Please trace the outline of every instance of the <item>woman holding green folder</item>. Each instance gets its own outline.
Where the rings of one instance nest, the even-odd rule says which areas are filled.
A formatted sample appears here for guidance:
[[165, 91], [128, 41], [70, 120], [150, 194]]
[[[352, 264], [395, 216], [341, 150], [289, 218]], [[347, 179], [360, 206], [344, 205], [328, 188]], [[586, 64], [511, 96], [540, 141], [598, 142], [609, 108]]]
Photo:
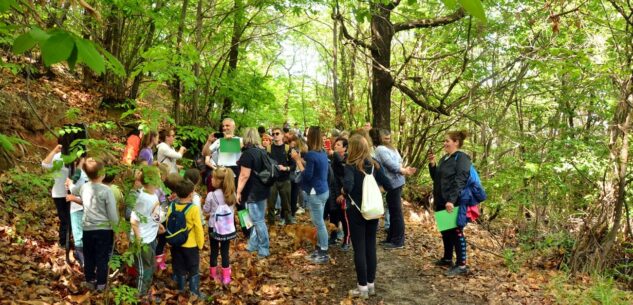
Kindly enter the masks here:
[[[433, 194], [436, 212], [445, 210], [449, 213], [458, 213], [454, 210], [457, 203], [460, 192], [465, 187], [469, 177], [470, 171], [471, 161], [469, 156], [459, 150], [462, 146], [467, 135], [466, 131], [449, 131], [444, 141], [444, 150], [446, 153], [437, 164], [436, 159], [432, 151], [429, 154], [429, 169], [430, 175], [433, 181]], [[464, 275], [468, 274], [468, 269], [466, 266], [466, 242], [462, 227], [456, 227], [441, 232], [444, 249], [444, 253], [442, 258], [435, 262], [437, 266], [446, 266], [451, 267], [445, 274], [449, 276]], [[456, 254], [456, 263], [453, 265], [453, 248]]]

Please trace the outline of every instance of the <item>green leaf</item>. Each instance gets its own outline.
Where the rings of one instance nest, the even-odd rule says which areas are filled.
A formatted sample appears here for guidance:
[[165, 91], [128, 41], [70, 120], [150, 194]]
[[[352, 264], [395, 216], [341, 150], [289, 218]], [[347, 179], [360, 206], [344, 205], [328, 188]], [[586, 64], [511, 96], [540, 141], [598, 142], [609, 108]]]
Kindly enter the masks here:
[[12, 52], [15, 54], [21, 54], [30, 49], [36, 45], [37, 41], [33, 39], [30, 33], [26, 33], [17, 37], [14, 41], [12, 48]]
[[107, 65], [116, 75], [121, 77], [126, 76], [126, 71], [124, 67], [116, 57], [100, 46], [97, 45], [97, 47], [105, 57], [107, 61], [106, 62]]
[[70, 34], [66, 32], [61, 31], [54, 34], [47, 39], [41, 47], [42, 51], [42, 56], [44, 60], [45, 65], [48, 66], [60, 62], [69, 58], [72, 52], [75, 42]]
[[[485, 12], [482, 5], [481, 0], [458, 0], [461, 5], [468, 13], [476, 18], [480, 19], [481, 21], [486, 22], [486, 19]], [[442, 0], [445, 2], [446, 4], [446, 0]]]
[[14, 1], [16, 0], [3, 0], [1, 1], [0, 2], [0, 12], [4, 12], [8, 10], [12, 7], [16, 7], [17, 5], [18, 4]]
[[[442, 0], [442, 1], [447, 8], [451, 10], [453, 10], [457, 8], [457, 4], [456, 0]], [[470, 1], [472, 0], [468, 0], [466, 1]], [[474, 1], [478, 1], [480, 0], [476, 0]]]
[[105, 72], [105, 64], [103, 59], [101, 55], [96, 49], [93, 43], [85, 39], [81, 38], [75, 41], [79, 56], [78, 59], [83, 62], [95, 72], [99, 75]]
[[77, 46], [74, 46], [70, 56], [67, 60], [69, 67], [72, 70], [74, 70], [78, 57], [78, 55]]
[[37, 27], [33, 27], [29, 33], [33, 39], [40, 43], [42, 43], [46, 41], [50, 36], [48, 33]]

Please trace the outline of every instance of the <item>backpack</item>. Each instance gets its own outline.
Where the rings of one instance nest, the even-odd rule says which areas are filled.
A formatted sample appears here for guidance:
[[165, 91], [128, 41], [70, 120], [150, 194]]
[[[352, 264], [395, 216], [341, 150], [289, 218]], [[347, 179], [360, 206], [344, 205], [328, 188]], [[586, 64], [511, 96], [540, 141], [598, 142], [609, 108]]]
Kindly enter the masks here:
[[196, 168], [199, 170], [201, 174], [205, 174], [208, 169], [209, 169], [205, 162], [205, 156], [201, 153], [199, 153], [194, 160]]
[[213, 238], [220, 241], [230, 240], [236, 238], [236, 232], [234, 216], [233, 209], [225, 204], [220, 204], [216, 197], [215, 199], [215, 195], [216, 194], [212, 193], [215, 201], [219, 204], [213, 216], [214, 218], [214, 225]]
[[384, 214], [384, 210], [382, 194], [373, 174], [374, 168], [372, 165], [372, 170], [370, 174], [364, 173], [365, 177], [363, 181], [362, 192], [362, 206], [360, 209], [350, 197], [352, 205], [356, 206], [356, 207], [361, 213], [363, 217], [367, 220], [380, 219]]
[[260, 155], [261, 155], [263, 165], [263, 169], [260, 171], [254, 171], [256, 175], [262, 183], [266, 186], [272, 186], [276, 182], [280, 175], [278, 164], [275, 160], [271, 158], [268, 154], [261, 151]]
[[185, 215], [188, 210], [192, 205], [192, 203], [188, 203], [182, 211], [177, 211], [175, 208], [175, 202], [172, 202], [170, 206], [170, 211], [171, 211], [166, 223], [166, 239], [169, 244], [173, 246], [180, 246], [184, 244], [187, 240], [190, 229], [187, 228], [187, 224]]
[[[481, 183], [481, 181], [477, 171], [472, 163], [471, 164], [469, 172], [469, 177], [466, 184], [465, 188], [460, 192], [460, 197], [462, 197], [462, 194], [469, 197], [470, 199], [467, 206], [474, 206], [479, 204], [487, 199], [487, 195]], [[460, 154], [456, 154], [455, 159], [456, 161], [459, 155]]]

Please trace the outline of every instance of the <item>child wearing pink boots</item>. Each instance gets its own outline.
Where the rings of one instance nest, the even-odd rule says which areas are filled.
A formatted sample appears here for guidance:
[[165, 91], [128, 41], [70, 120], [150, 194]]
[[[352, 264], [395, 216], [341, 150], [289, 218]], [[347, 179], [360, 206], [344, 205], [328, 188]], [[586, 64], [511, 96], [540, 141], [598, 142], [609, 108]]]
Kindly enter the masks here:
[[[233, 208], [236, 202], [234, 176], [231, 169], [223, 167], [218, 167], [213, 173], [211, 182], [215, 190], [208, 193], [205, 202], [203, 209], [208, 218], [209, 235], [211, 248], [210, 265], [210, 277], [217, 283], [221, 283], [227, 286], [231, 281], [231, 269], [229, 263], [229, 249], [230, 241], [236, 237], [236, 233]], [[222, 262], [221, 276], [217, 267], [218, 251], [221, 251]]]

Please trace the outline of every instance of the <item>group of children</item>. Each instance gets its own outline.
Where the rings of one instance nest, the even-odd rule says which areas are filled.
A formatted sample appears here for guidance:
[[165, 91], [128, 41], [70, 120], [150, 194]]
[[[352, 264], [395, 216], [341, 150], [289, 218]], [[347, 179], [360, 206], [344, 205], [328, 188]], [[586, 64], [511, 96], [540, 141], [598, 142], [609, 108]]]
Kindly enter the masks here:
[[[236, 202], [234, 176], [232, 170], [220, 167], [213, 171], [211, 183], [214, 190], [208, 193], [202, 207], [201, 197], [194, 191], [201, 178], [198, 169], [188, 169], [184, 175], [172, 174], [161, 165], [141, 165], [134, 175], [134, 185], [128, 195], [133, 199], [125, 199], [120, 189], [111, 183], [115, 177], [112, 168], [96, 157], [82, 157], [71, 166], [54, 166], [61, 161], [62, 146], [58, 144], [42, 162], [44, 168], [57, 169], [52, 193], [60, 220], [60, 245], [66, 244], [67, 228], [71, 228], [75, 247], [74, 258], [82, 265], [85, 279], [84, 286], [92, 290], [103, 291], [106, 286], [108, 275], [108, 263], [114, 248], [115, 232], [124, 231], [121, 218], [128, 220], [131, 226], [129, 231], [130, 251], [134, 253], [134, 269], [136, 274], [139, 297], [154, 299], [150, 289], [155, 269], [166, 269], [164, 251], [166, 244], [170, 244], [173, 275], [178, 290], [183, 292], [188, 281], [190, 293], [202, 298], [206, 298], [200, 291], [200, 254], [205, 242], [203, 224], [207, 223], [211, 248], [210, 275], [215, 282], [227, 285], [231, 282], [231, 270], [229, 258], [229, 242], [236, 237], [234, 210]], [[220, 253], [222, 258], [221, 268], [218, 268], [217, 260]], [[77, 174], [71, 179], [73, 170]]]

